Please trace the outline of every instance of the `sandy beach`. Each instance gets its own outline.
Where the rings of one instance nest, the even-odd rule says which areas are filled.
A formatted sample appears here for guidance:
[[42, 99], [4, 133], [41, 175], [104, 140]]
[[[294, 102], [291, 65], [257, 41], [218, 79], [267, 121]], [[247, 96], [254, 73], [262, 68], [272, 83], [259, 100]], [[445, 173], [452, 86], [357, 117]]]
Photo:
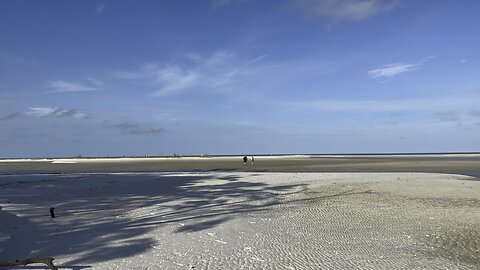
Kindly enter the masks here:
[[[324, 157], [256, 158], [255, 166], [239, 164], [235, 158], [153, 161], [52, 163], [52, 161], [0, 162], [0, 261], [34, 257], [54, 257], [58, 269], [328, 269], [480, 269], [480, 182], [475, 176], [480, 170], [477, 156], [443, 157], [394, 156], [390, 157]], [[46, 269], [42, 265], [17, 266], [10, 269]], [[56, 218], [51, 220], [48, 209], [55, 206]]]
[[137, 1], [129, 0], [51, 1], [0, 0], [0, 209], [0, 270], [412, 270], [480, 270], [480, 26], [480, 1], [352, 0], [269, 0]]

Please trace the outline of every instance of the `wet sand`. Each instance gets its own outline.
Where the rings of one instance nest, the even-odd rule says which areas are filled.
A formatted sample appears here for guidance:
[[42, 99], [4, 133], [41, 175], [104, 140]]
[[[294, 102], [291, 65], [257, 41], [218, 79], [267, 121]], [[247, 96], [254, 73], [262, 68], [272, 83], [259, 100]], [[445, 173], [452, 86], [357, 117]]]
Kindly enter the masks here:
[[255, 163], [253, 167], [249, 161], [245, 166], [240, 157], [183, 158], [173, 158], [103, 159], [66, 159], [56, 160], [23, 161], [19, 162], [11, 161], [7, 162], [0, 160], [0, 173], [33, 171], [40, 172], [111, 172], [134, 171], [242, 171], [265, 172], [422, 172], [453, 173], [473, 175], [480, 175], [480, 154], [475, 154], [450, 155], [357, 155], [335, 156], [281, 156], [277, 157], [263, 156], [255, 157]]

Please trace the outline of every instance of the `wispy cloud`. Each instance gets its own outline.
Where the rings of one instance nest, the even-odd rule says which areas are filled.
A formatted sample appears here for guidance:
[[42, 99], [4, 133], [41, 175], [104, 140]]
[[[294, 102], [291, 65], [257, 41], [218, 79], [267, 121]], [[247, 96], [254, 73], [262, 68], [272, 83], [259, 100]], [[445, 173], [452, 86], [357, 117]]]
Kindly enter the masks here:
[[398, 1], [370, 0], [293, 0], [296, 5], [307, 12], [315, 16], [325, 17], [332, 22], [351, 21], [357, 21], [365, 19], [390, 11], [399, 6]]
[[161, 127], [153, 127], [145, 126], [137, 123], [126, 121], [128, 122], [113, 123], [110, 121], [105, 121], [104, 124], [106, 126], [118, 129], [125, 133], [137, 135], [157, 134], [160, 133], [165, 132], [165, 129]]
[[65, 109], [54, 107], [30, 107], [27, 111], [21, 112], [14, 112], [1, 117], [0, 116], [0, 120], [10, 120], [23, 117], [61, 117], [68, 118], [85, 119], [89, 118], [88, 114], [84, 112], [77, 110], [69, 109]]
[[23, 116], [23, 113], [19, 112], [15, 112], [8, 114], [4, 116], [0, 117], [0, 120], [9, 120], [21, 117]]
[[384, 65], [378, 68], [368, 71], [369, 76], [374, 79], [381, 79], [385, 81], [388, 81], [392, 79], [396, 76], [400, 74], [416, 70], [422, 65], [435, 57], [431, 56], [429, 57], [422, 58], [419, 62], [415, 63], [408, 64], [400, 63], [396, 63]]
[[230, 4], [233, 1], [231, 0], [212, 0], [211, 2], [213, 7], [218, 7]]
[[[326, 18], [330, 21], [330, 25], [344, 21], [359, 21], [381, 14], [386, 13], [398, 7], [400, 0], [288, 0], [300, 9], [314, 16], [322, 17]], [[213, 0], [211, 1], [213, 9], [229, 5], [233, 3], [246, 2], [249, 0]]]
[[390, 64], [384, 65], [376, 69], [375, 69], [368, 71], [369, 76], [372, 78], [377, 78], [389, 80], [398, 75], [407, 72], [412, 71], [417, 69], [417, 67], [421, 64], [408, 64], [396, 63], [394, 64]]
[[261, 55], [249, 61], [251, 63], [255, 63], [260, 61], [268, 57], [270, 55], [266, 54], [263, 54], [265, 55]]
[[105, 8], [105, 4], [106, 3], [102, 2], [101, 3], [97, 5], [96, 12], [99, 15], [103, 13]]
[[471, 110], [469, 113], [472, 118], [473, 118], [475, 122], [476, 120], [476, 125], [480, 126], [480, 121], [479, 123], [480, 117], [480, 110]]
[[99, 88], [103, 87], [105, 84], [102, 82], [96, 79], [89, 77], [87, 77], [86, 80], [91, 84]]
[[156, 88], [152, 94], [157, 97], [175, 94], [187, 90], [214, 90], [220, 87], [231, 85], [244, 79], [255, 72], [259, 68], [257, 63], [266, 56], [257, 57], [253, 59], [244, 60], [240, 59], [233, 53], [222, 51], [205, 58], [198, 55], [187, 55], [188, 61], [181, 63], [171, 64], [162, 66], [154, 64], [144, 65], [139, 71], [127, 72], [118, 72], [113, 75], [118, 78], [132, 80], [142, 80]]
[[435, 116], [439, 121], [444, 122], [456, 122], [460, 121], [460, 117], [458, 113], [454, 111], [442, 111], [444, 112], [439, 112], [435, 114]]
[[471, 116], [480, 118], [480, 110], [473, 110], [469, 112], [471, 113], [470, 114]]
[[27, 112], [23, 113], [24, 115], [38, 117], [64, 117], [82, 119], [88, 118], [88, 115], [84, 112], [76, 110], [70, 109], [63, 109], [55, 107], [31, 107]]
[[46, 92], [47, 93], [66, 93], [77, 92], [98, 91], [103, 89], [100, 86], [97, 80], [97, 83], [92, 82], [91, 79], [90, 79], [88, 84], [76, 83], [59, 80], [49, 81], [47, 85], [48, 88], [53, 89]]
[[[429, 113], [443, 110], [454, 111], [467, 110], [478, 106], [478, 96], [467, 96], [463, 97], [450, 97], [423, 99], [389, 100], [326, 100], [290, 101], [273, 102], [276, 105], [291, 109], [310, 110], [333, 112], [377, 113], [396, 113], [403, 112], [407, 113], [418, 112], [424, 112]], [[449, 113], [444, 115], [445, 117], [449, 117]]]
[[32, 66], [37, 64], [37, 62], [35, 59], [23, 57], [24, 56], [20, 56], [6, 52], [0, 52], [0, 65], [2, 64], [28, 66]]
[[216, 8], [228, 5], [235, 2], [245, 2], [249, 0], [212, 0], [211, 3], [213, 8]]
[[11, 54], [3, 53], [4, 52], [0, 53], [0, 63], [5, 62], [3, 63], [14, 64], [19, 64], [24, 62], [25, 60], [25, 58], [24, 57], [16, 56]]

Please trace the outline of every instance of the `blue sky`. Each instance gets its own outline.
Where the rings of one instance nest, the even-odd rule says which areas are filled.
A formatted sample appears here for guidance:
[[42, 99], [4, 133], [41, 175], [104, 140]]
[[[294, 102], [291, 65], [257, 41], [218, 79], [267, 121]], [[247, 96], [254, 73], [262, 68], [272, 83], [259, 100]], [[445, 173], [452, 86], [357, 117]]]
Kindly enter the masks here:
[[321, 153], [436, 152], [480, 151], [480, 26], [479, 1], [348, 0], [138, 1], [43, 1], [1, 0], [0, 5], [0, 157], [23, 157], [86, 156], [200, 154]]

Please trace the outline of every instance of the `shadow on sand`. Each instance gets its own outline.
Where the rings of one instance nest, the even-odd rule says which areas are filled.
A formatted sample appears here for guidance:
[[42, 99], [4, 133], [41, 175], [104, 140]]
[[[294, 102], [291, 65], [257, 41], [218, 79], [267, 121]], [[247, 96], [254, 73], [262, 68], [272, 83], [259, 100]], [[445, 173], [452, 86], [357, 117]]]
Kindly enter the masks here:
[[[84, 269], [90, 266], [74, 266], [134, 256], [152, 248], [157, 242], [151, 235], [152, 231], [171, 224], [174, 233], [186, 233], [210, 229], [238, 216], [266, 210], [275, 205], [281, 204], [283, 196], [299, 191], [300, 185], [290, 185], [272, 186], [259, 182], [252, 182], [241, 178], [246, 175], [206, 173], [188, 174], [170, 173], [120, 173], [110, 174], [12, 175], [0, 178], [0, 202], [4, 207], [0, 211], [3, 225], [0, 225], [0, 242], [4, 247], [0, 252], [0, 260], [34, 257], [44, 257], [69, 258], [57, 261], [60, 269]], [[51, 220], [47, 213], [50, 206], [56, 207], [56, 220]], [[41, 267], [31, 266], [23, 269], [44, 269]], [[7, 236], [2, 239], [2, 234]]]
[[[54, 265], [59, 269], [73, 270], [92, 269], [92, 267], [90, 266], [79, 266], [61, 265]], [[15, 270], [19, 270], [38, 269], [45, 270], [50, 268], [46, 266], [20, 266], [16, 267], [13, 267], [12, 270], [17, 269]], [[5, 268], [0, 268], [0, 269], [4, 269]]]

